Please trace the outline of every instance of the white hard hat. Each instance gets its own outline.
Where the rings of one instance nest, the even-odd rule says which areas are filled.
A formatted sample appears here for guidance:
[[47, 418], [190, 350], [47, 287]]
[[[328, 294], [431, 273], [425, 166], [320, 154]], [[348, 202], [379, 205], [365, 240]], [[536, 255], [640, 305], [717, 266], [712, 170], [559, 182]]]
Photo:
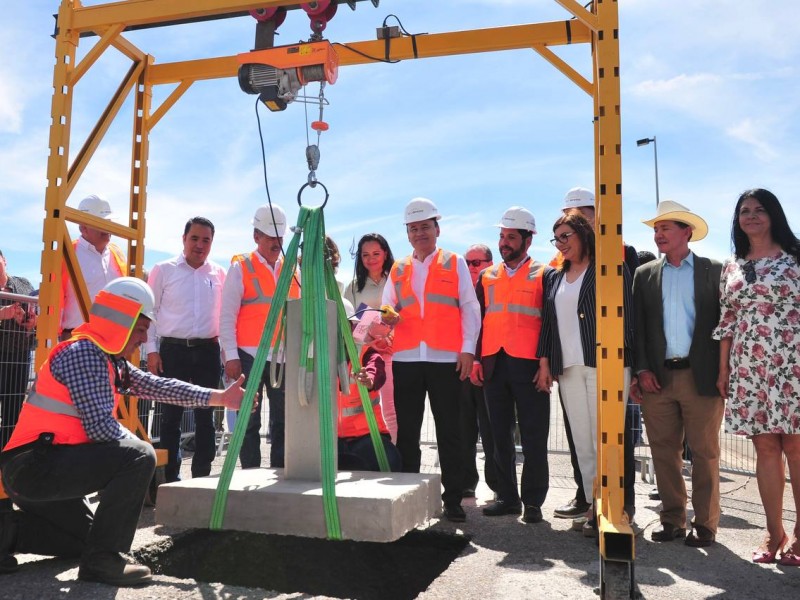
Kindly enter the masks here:
[[522, 207], [515, 206], [510, 208], [505, 211], [500, 221], [496, 226], [501, 228], [520, 229], [529, 231], [533, 234], [537, 234], [534, 215], [528, 210]]
[[97, 195], [93, 194], [86, 197], [79, 203], [78, 210], [85, 212], [99, 218], [110, 220], [114, 220], [115, 216], [112, 211], [109, 202]]
[[276, 204], [262, 206], [258, 208], [253, 218], [252, 225], [261, 232], [271, 237], [283, 237], [286, 230], [287, 221], [285, 213], [281, 207]]
[[441, 217], [435, 204], [427, 198], [418, 197], [411, 200], [406, 207], [404, 215], [404, 224], [412, 223], [429, 219], [434, 219], [439, 220]]
[[595, 204], [595, 197], [593, 192], [588, 189], [580, 187], [575, 187], [568, 191], [564, 199], [564, 205], [562, 210], [566, 210], [583, 207], [590, 207], [594, 208]]
[[133, 277], [120, 277], [109, 282], [102, 290], [114, 295], [132, 300], [140, 304], [142, 308], [140, 314], [155, 322], [155, 301], [153, 292], [149, 285], [140, 279]]

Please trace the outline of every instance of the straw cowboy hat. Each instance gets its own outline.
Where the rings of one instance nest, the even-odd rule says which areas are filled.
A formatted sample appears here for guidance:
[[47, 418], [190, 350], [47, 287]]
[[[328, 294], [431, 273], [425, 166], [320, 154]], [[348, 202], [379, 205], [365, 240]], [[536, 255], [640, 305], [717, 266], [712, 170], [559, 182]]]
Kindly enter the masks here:
[[659, 203], [656, 216], [651, 219], [642, 221], [646, 226], [653, 227], [657, 221], [677, 221], [689, 225], [693, 232], [691, 241], [699, 241], [706, 237], [708, 230], [707, 223], [700, 217], [693, 213], [686, 207], [676, 202], [670, 200], [666, 200]]

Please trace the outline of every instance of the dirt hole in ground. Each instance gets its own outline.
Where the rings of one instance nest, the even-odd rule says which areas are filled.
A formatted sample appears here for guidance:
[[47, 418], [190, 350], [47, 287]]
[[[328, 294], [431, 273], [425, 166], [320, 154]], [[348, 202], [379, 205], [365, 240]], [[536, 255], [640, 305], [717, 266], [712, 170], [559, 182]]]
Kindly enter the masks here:
[[195, 530], [166, 541], [151, 545], [136, 552], [136, 558], [157, 573], [179, 578], [257, 588], [285, 593], [298, 593], [356, 599], [405, 600], [414, 598], [434, 581], [464, 549], [470, 540], [464, 536], [432, 531], [413, 531], [396, 541], [389, 543], [342, 541], [230, 531]]

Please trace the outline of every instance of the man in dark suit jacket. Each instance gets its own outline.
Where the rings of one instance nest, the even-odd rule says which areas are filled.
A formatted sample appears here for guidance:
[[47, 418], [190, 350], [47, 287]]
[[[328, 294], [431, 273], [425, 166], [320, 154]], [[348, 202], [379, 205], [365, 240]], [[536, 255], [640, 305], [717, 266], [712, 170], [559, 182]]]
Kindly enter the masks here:
[[634, 278], [636, 369], [643, 398], [643, 414], [657, 478], [658, 490], [663, 504], [660, 516], [661, 524], [651, 534], [654, 541], [668, 541], [686, 536], [686, 488], [681, 474], [684, 436], [693, 454], [692, 486], [693, 528], [685, 543], [693, 547], [708, 546], [714, 542], [719, 519], [719, 433], [725, 404], [715, 387], [719, 366], [719, 349], [711, 334], [719, 319], [719, 287], [722, 266], [719, 262], [697, 256], [689, 250], [689, 240], [698, 241], [708, 233], [705, 221], [677, 202], [665, 201], [659, 205], [656, 217], [643, 223], [654, 228], [654, 240], [664, 257], [637, 268]]

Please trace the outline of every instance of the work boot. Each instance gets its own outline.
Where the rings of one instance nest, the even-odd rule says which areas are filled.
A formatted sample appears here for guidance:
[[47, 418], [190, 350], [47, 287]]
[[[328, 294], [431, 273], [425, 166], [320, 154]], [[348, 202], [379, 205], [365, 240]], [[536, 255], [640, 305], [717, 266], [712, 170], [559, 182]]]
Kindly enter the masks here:
[[15, 545], [16, 531], [16, 525], [13, 512], [9, 511], [0, 512], [0, 574], [6, 574], [18, 571], [18, 564], [16, 559], [13, 555], [13, 549]]
[[131, 587], [145, 584], [150, 582], [152, 578], [151, 572], [148, 567], [130, 562], [117, 552], [96, 552], [82, 559], [79, 567], [78, 578], [84, 581], [98, 582], [120, 587]]

